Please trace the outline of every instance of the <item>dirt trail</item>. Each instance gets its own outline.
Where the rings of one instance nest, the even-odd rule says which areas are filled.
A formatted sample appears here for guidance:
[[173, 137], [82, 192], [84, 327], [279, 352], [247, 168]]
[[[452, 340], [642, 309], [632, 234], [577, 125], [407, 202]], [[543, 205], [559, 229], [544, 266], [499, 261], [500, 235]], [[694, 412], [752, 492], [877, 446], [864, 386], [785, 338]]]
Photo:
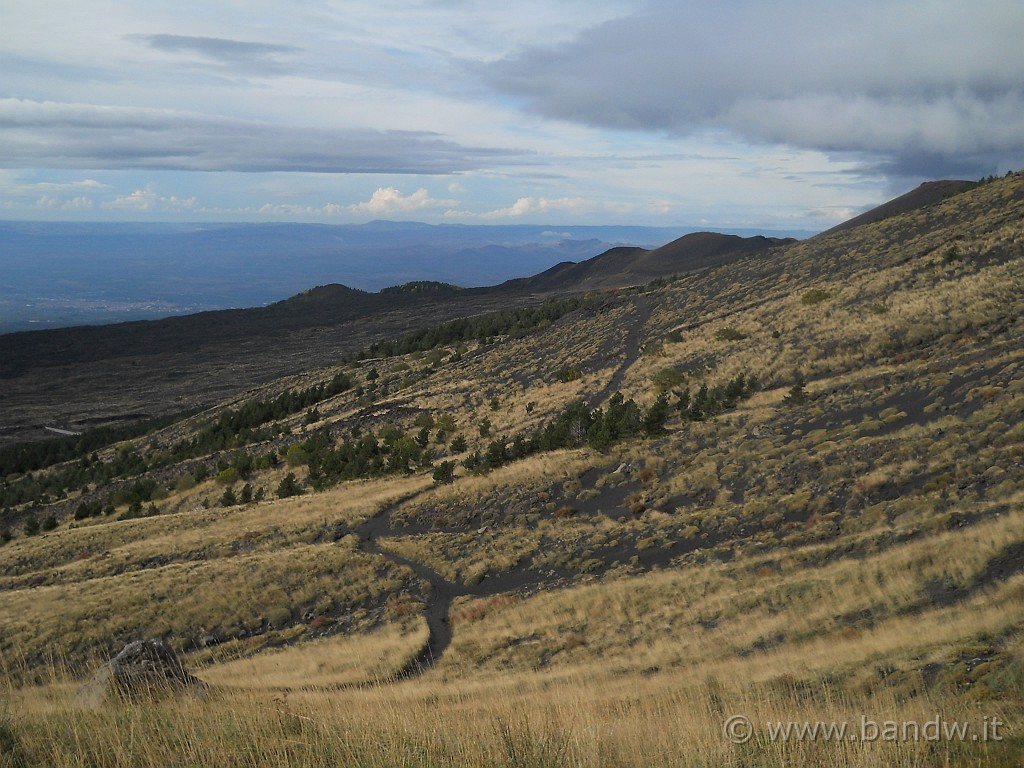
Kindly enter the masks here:
[[634, 303], [634, 312], [623, 343], [625, 358], [604, 388], [590, 399], [589, 405], [591, 409], [597, 408], [611, 397], [615, 392], [619, 390], [628, 371], [637, 361], [641, 353], [644, 330], [652, 314], [651, 300], [645, 295], [638, 295]]
[[[570, 574], [551, 571], [541, 572], [534, 569], [528, 559], [509, 572], [487, 576], [479, 583], [471, 586], [454, 582], [428, 566], [389, 551], [380, 545], [386, 539], [412, 532], [408, 529], [394, 527], [391, 521], [392, 512], [426, 491], [422, 490], [386, 505], [379, 513], [352, 529], [357, 538], [360, 551], [384, 557], [412, 571], [414, 575], [430, 585], [425, 614], [429, 634], [424, 646], [407, 664], [394, 675], [395, 681], [421, 675], [438, 662], [453, 640], [453, 632], [450, 621], [451, 604], [456, 597], [465, 596], [488, 597], [515, 590], [553, 586], [571, 581]], [[630, 367], [639, 359], [645, 327], [653, 312], [648, 296], [638, 296], [634, 304], [634, 311], [623, 340], [624, 360], [604, 388], [590, 399], [590, 406], [595, 409], [619, 389]]]

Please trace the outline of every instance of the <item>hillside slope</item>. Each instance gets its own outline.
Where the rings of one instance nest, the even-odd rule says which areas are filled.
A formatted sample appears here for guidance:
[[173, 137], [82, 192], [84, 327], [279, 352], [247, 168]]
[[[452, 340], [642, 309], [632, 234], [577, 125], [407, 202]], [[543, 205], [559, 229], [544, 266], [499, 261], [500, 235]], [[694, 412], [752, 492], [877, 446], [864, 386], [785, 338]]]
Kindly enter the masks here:
[[0, 377], [5, 416], [0, 428], [0, 445], [45, 437], [47, 425], [77, 431], [93, 427], [130, 423], [212, 405], [239, 392], [334, 362], [423, 326], [541, 303], [547, 298], [593, 290], [635, 285], [741, 258], [748, 253], [788, 241], [699, 233], [654, 250], [616, 248], [585, 262], [561, 264], [538, 275], [488, 288], [437, 291], [439, 284], [411, 283], [404, 289], [371, 293], [336, 284], [320, 286], [266, 307], [206, 312], [160, 320], [26, 332], [0, 335]]
[[[1019, 173], [920, 209], [696, 272], [654, 287], [616, 291], [530, 330], [332, 367], [272, 385], [138, 439], [43, 470], [5, 478], [4, 492], [13, 540], [0, 548], [0, 650], [18, 705], [9, 728], [35, 762], [69, 766], [82, 752], [103, 756], [141, 738], [176, 750], [197, 720], [205, 727], [189, 744], [196, 763], [214, 765], [245, 744], [270, 761], [314, 764], [849, 765], [1015, 765], [1024, 748], [1024, 481], [1024, 175]], [[32, 689], [54, 654], [77, 673], [139, 635], [165, 637], [222, 699], [100, 711], [96, 733], [69, 728], [61, 684]], [[774, 741], [765, 728], [772, 721], [925, 722], [938, 712], [984, 738]], [[749, 716], [754, 738], [734, 744], [723, 729], [735, 715]], [[31, 535], [24, 522], [52, 515], [54, 530]], [[159, 764], [155, 746], [139, 764]]]
[[850, 219], [822, 233], [825, 236], [879, 221], [894, 216], [936, 204], [973, 186], [974, 182], [959, 180], [942, 180], [922, 183], [919, 187]]
[[655, 280], [694, 272], [725, 264], [746, 256], [796, 242], [790, 238], [745, 237], [709, 232], [698, 232], [685, 235], [657, 249], [619, 247], [579, 263], [565, 262], [533, 277], [508, 282], [502, 287], [538, 291], [605, 290], [644, 285]]

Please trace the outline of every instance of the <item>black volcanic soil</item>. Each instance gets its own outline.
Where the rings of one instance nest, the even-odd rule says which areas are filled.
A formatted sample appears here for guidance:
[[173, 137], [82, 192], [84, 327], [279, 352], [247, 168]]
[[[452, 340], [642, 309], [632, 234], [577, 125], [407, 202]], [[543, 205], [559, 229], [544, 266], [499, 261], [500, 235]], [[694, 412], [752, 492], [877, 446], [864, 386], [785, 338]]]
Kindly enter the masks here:
[[654, 279], [716, 266], [790, 241], [759, 237], [746, 238], [712, 233], [693, 233], [652, 251], [639, 248], [616, 248], [580, 264], [565, 262], [539, 275], [490, 288], [368, 293], [339, 285], [321, 286], [265, 308], [217, 311], [159, 320], [14, 333], [0, 336], [0, 445], [52, 437], [45, 426], [77, 431], [206, 408], [273, 380], [337, 363], [377, 342], [396, 338], [409, 331], [461, 318], [537, 303], [547, 298], [591, 290], [641, 285]]
[[940, 181], [926, 182], [910, 192], [887, 202], [821, 233], [817, 237], [825, 236], [882, 220], [903, 213], [935, 204], [972, 186], [973, 182], [961, 180], [942, 180]]
[[[453, 297], [366, 294], [331, 285], [267, 308], [204, 313], [180, 318], [0, 335], [0, 444], [53, 437], [42, 429], [46, 425], [79, 431], [87, 428], [125, 423], [207, 407], [271, 381], [308, 370], [333, 365], [379, 341], [392, 339], [423, 326], [425, 316], [434, 324], [472, 315], [508, 309], [510, 296], [498, 292], [462, 291]], [[520, 305], [540, 302], [543, 297], [522, 294], [514, 299]]]

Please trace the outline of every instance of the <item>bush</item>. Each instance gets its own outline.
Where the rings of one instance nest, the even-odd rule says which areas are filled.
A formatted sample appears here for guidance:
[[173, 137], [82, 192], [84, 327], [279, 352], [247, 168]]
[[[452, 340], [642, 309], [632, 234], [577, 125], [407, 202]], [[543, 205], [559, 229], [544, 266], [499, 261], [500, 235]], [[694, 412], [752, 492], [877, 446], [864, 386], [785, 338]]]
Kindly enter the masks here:
[[239, 480], [239, 473], [237, 469], [232, 466], [218, 472], [216, 479], [217, 483], [223, 485], [229, 485], [233, 484]]
[[715, 339], [721, 341], [736, 341], [746, 339], [747, 335], [730, 326], [721, 329], [715, 333]]
[[[301, 444], [296, 443], [289, 446], [286, 455], [286, 464], [290, 467], [302, 466], [309, 463], [309, 456], [306, 450]], [[238, 479], [236, 474], [236, 480]]]
[[180, 477], [175, 484], [175, 490], [178, 492], [186, 492], [193, 489], [196, 485], [196, 481], [192, 475], [185, 474]]
[[801, 300], [802, 304], [809, 306], [818, 304], [828, 299], [833, 295], [829, 292], [821, 289], [812, 289], [803, 294]]
[[563, 383], [567, 383], [581, 379], [583, 374], [581, 368], [577, 365], [571, 365], [563, 368], [558, 372], [558, 380]]
[[286, 498], [303, 494], [303, 490], [299, 484], [294, 473], [288, 473], [282, 480], [277, 489], [276, 493], [279, 498]]
[[435, 485], [451, 484], [454, 480], [454, 473], [456, 465], [454, 461], [444, 461], [435, 468], [433, 472], [433, 481]]
[[802, 403], [807, 400], [808, 395], [805, 388], [805, 381], [801, 375], [783, 399], [783, 403], [794, 404]]
[[652, 381], [657, 391], [662, 392], [667, 392], [681, 385], [685, 379], [685, 375], [675, 367], [668, 366], [661, 369], [654, 374]]
[[41, 525], [41, 531], [50, 531], [55, 530], [58, 526], [58, 522], [56, 518], [53, 514], [49, 514], [43, 521]]
[[462, 435], [457, 435], [451, 440], [450, 447], [452, 453], [460, 453], [466, 451], [468, 447], [467, 439]]

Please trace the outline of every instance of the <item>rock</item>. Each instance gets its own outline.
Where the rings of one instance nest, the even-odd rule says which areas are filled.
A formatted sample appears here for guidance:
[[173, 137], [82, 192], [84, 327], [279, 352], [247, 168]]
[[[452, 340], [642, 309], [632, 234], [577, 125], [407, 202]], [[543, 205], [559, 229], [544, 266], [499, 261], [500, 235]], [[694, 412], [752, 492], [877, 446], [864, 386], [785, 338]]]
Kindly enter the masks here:
[[183, 693], [199, 693], [208, 689], [207, 684], [186, 671], [176, 653], [163, 640], [138, 640], [130, 643], [116, 656], [101, 667], [79, 693], [78, 698], [79, 703], [88, 706], [96, 706], [109, 699], [121, 699], [136, 700]]

